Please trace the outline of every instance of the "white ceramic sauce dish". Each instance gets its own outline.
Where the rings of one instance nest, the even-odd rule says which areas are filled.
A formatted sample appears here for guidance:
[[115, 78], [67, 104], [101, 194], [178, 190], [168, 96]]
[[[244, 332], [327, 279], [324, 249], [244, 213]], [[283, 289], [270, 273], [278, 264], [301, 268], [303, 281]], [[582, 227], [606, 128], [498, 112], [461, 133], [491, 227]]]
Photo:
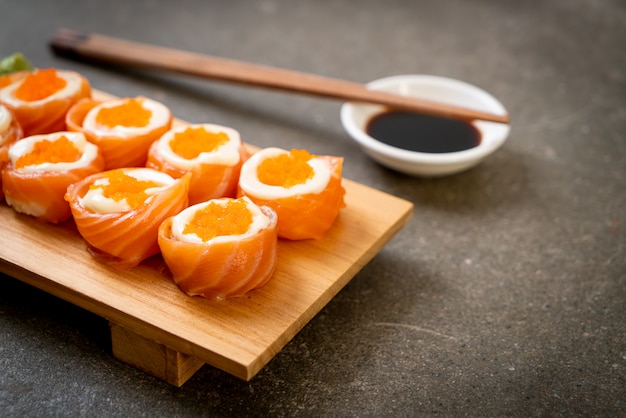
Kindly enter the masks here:
[[[472, 123], [479, 132], [480, 138], [478, 145], [461, 151], [434, 153], [413, 151], [389, 145], [374, 138], [367, 133], [367, 125], [373, 117], [389, 110], [383, 106], [349, 102], [342, 105], [340, 116], [343, 127], [352, 138], [358, 142], [366, 154], [384, 166], [409, 175], [424, 177], [444, 176], [461, 172], [477, 165], [501, 146], [507, 140], [510, 130], [510, 124], [475, 120]], [[507, 115], [506, 109], [495, 97], [483, 90], [466, 82], [444, 77], [428, 75], [397, 75], [376, 80], [367, 84], [367, 88], [463, 107], [492, 113], [498, 115]]]

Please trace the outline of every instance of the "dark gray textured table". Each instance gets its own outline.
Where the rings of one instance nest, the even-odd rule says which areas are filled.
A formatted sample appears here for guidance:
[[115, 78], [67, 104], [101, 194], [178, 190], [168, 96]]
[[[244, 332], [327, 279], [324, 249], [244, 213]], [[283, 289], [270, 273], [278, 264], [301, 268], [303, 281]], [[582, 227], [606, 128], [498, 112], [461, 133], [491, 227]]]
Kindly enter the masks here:
[[[191, 121], [217, 121], [240, 130], [245, 140], [258, 146], [305, 147], [317, 153], [346, 156], [344, 176], [414, 202], [414, 219], [249, 383], [206, 365], [180, 389], [169, 385], [112, 358], [107, 321], [4, 275], [0, 282], [0, 416], [21, 416], [622, 416], [626, 415], [626, 3], [620, 0], [510, 1], [297, 1], [52, 1], [0, 0], [0, 56], [21, 50], [39, 67], [56, 66], [84, 72], [94, 87], [118, 95], [147, 95], [163, 101], [181, 118]], [[338, 118], [340, 102], [155, 73], [108, 69], [53, 56], [46, 43], [60, 26], [363, 82], [394, 74], [432, 74], [461, 79], [490, 91], [508, 107], [513, 119], [510, 142], [480, 166], [462, 174], [438, 179], [414, 179], [390, 171], [369, 160], [343, 131]]]

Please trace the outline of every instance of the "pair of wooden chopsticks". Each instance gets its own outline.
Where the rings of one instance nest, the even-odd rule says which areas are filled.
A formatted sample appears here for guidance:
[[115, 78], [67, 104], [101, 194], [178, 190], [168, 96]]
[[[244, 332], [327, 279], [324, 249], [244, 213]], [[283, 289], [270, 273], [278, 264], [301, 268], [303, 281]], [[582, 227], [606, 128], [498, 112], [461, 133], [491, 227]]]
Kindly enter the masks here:
[[394, 109], [403, 110], [467, 121], [482, 120], [503, 123], [509, 123], [509, 115], [498, 115], [455, 106], [367, 89], [365, 85], [337, 79], [210, 56], [134, 42], [97, 34], [86, 34], [63, 28], [54, 34], [49, 44], [57, 54], [129, 66], [163, 70], [211, 79], [233, 82], [308, 94], [348, 101], [384, 105]]

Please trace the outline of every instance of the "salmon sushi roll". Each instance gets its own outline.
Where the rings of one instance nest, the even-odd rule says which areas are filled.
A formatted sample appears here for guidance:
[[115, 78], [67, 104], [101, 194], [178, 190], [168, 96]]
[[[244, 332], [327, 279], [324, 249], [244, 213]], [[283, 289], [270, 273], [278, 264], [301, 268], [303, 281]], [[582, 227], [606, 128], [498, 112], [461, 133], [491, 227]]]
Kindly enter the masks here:
[[97, 147], [87, 141], [83, 134], [63, 131], [54, 133], [30, 136], [16, 142], [8, 149], [9, 162], [2, 168], [2, 185], [6, 202], [18, 212], [32, 216], [46, 222], [57, 223], [67, 220], [71, 214], [69, 205], [64, 198], [68, 186], [103, 169], [104, 161]]
[[[23, 137], [23, 132], [21, 126], [10, 110], [6, 107], [0, 104], [0, 171], [9, 160], [8, 151], [12, 144]], [[5, 197], [2, 191], [2, 187], [1, 176], [0, 177], [0, 201]]]
[[199, 296], [209, 299], [224, 299], [240, 296], [267, 283], [274, 273], [277, 261], [277, 216], [274, 211], [267, 207], [259, 207], [246, 197], [237, 199], [229, 198], [215, 199], [190, 206], [175, 216], [169, 218], [160, 226], [158, 239], [163, 258], [171, 273], [174, 281], [182, 291], [191, 296]]
[[239, 195], [247, 196], [258, 205], [268, 206], [275, 210], [278, 215], [278, 237], [292, 240], [315, 239], [322, 238], [333, 224], [344, 204], [345, 190], [342, 185], [342, 170], [343, 158], [331, 156], [315, 156], [304, 150], [294, 150], [288, 151], [277, 148], [266, 148], [254, 154], [242, 166], [239, 183]]
[[72, 131], [83, 132], [89, 141], [99, 146], [103, 153], [107, 170], [128, 167], [145, 167], [149, 146], [171, 128], [173, 118], [170, 109], [160, 102], [144, 97], [137, 97], [106, 100], [108, 101], [83, 100], [71, 108], [67, 115], [66, 121], [68, 130]]
[[158, 228], [163, 220], [178, 213], [188, 206], [188, 197], [189, 175], [177, 180], [166, 174], [147, 168], [120, 168], [94, 174], [68, 187], [65, 198], [69, 203], [78, 231], [88, 244], [91, 254], [100, 261], [122, 270], [133, 268], [147, 258], [159, 252], [157, 236]]
[[190, 205], [212, 199], [226, 197], [236, 197], [240, 170], [242, 164], [248, 156], [246, 149], [241, 140], [239, 132], [231, 128], [213, 124], [198, 124], [187, 126], [181, 126], [171, 129], [158, 140], [153, 143], [150, 149], [146, 166], [167, 173], [176, 179], [188, 172], [192, 173], [189, 195], [189, 201]]
[[78, 101], [91, 96], [91, 88], [87, 79], [82, 75], [72, 71], [51, 69], [41, 69], [26, 73], [21, 72], [7, 76], [12, 82], [0, 88], [0, 102], [6, 106], [12, 111], [22, 127], [25, 136], [31, 136], [37, 134], [43, 134], [66, 130], [66, 115], [69, 109]]

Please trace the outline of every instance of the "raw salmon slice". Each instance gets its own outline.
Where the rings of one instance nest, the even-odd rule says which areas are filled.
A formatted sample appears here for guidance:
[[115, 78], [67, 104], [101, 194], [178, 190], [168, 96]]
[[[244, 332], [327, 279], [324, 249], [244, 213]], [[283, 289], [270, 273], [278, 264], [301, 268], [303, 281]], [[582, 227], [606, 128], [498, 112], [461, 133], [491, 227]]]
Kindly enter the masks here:
[[91, 88], [87, 79], [82, 75], [72, 71], [51, 69], [40, 69], [25, 73], [23, 72], [9, 75], [11, 83], [0, 88], [0, 102], [9, 108], [14, 114], [22, 127], [25, 136], [31, 136], [37, 134], [43, 134], [66, 130], [65, 118], [70, 107], [80, 100], [91, 96]]
[[[0, 105], [0, 171], [9, 160], [8, 151], [12, 144], [23, 137], [23, 131], [20, 124], [12, 113], [7, 107]], [[4, 199], [4, 194], [2, 190], [2, 186], [1, 175], [0, 178], [0, 200]]]
[[67, 190], [65, 198], [69, 203], [78, 231], [88, 244], [91, 254], [100, 261], [120, 269], [131, 269], [147, 258], [159, 252], [157, 237], [158, 229], [163, 220], [178, 213], [188, 206], [188, 191], [190, 175], [186, 175], [179, 179], [174, 179], [169, 175], [147, 168], [122, 168], [97, 173], [71, 185]]
[[7, 203], [17, 211], [51, 223], [57, 223], [67, 220], [71, 214], [69, 205], [64, 198], [68, 186], [103, 169], [104, 161], [97, 147], [87, 141], [83, 134], [79, 133], [61, 131], [55, 133], [30, 136], [15, 142], [8, 150], [9, 160], [2, 170], [2, 185]]
[[242, 141], [239, 132], [231, 128], [213, 124], [196, 124], [194, 125], [174, 127], [151, 145], [146, 166], [166, 173], [177, 179], [189, 171], [192, 175], [189, 193], [189, 201], [190, 205], [221, 197], [236, 197], [241, 164], [247, 159], [248, 154]]
[[254, 154], [242, 166], [239, 184], [239, 196], [247, 196], [258, 205], [268, 206], [275, 210], [278, 215], [278, 237], [292, 240], [319, 239], [326, 235], [344, 206], [345, 190], [342, 185], [342, 170], [343, 158], [332, 156], [315, 156], [304, 150], [294, 150], [288, 151], [277, 148], [266, 148]]
[[277, 233], [277, 215], [272, 209], [255, 205], [252, 201], [245, 197], [240, 199], [226, 198], [216, 199], [190, 206], [179, 214], [165, 220], [159, 229], [159, 244], [162, 255], [172, 275], [174, 281], [182, 291], [191, 296], [200, 296], [210, 299], [222, 299], [240, 296], [267, 283], [276, 269], [278, 240]]
[[150, 145], [164, 134], [171, 128], [173, 117], [168, 107], [157, 101], [143, 97], [114, 99], [105, 101], [97, 101], [90, 99], [82, 100], [71, 108], [67, 114], [66, 121], [68, 130], [84, 133], [89, 141], [99, 146], [103, 153], [107, 170], [128, 167], [141, 167], [145, 166]]

